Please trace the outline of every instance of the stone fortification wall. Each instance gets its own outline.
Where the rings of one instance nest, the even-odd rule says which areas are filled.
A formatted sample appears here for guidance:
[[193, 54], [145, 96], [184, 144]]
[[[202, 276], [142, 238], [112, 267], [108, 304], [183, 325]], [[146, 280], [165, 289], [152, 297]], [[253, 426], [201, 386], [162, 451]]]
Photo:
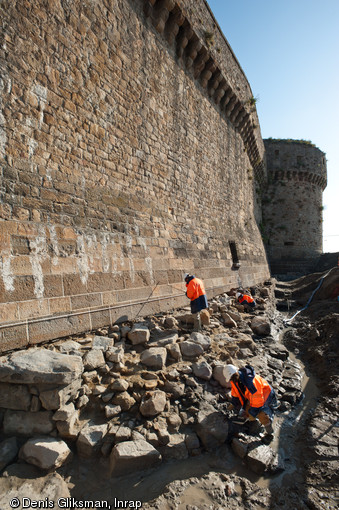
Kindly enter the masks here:
[[292, 140], [277, 140], [269, 139], [265, 141], [268, 176], [268, 186], [263, 201], [264, 235], [267, 246], [267, 252], [273, 273], [284, 273], [290, 271], [304, 271], [312, 268], [322, 252], [322, 193], [326, 186], [326, 163], [325, 154], [309, 142]]
[[[265, 253], [255, 219], [261, 216], [254, 190], [265, 178], [263, 159], [264, 150], [250, 86], [204, 0], [178, 0], [48, 1], [25, 2], [4, 0], [0, 7], [2, 28], [0, 50], [0, 155], [1, 159], [0, 350], [4, 351], [71, 334], [90, 330], [123, 318], [133, 318], [142, 309], [142, 315], [187, 304], [183, 291], [182, 274], [189, 270], [204, 279], [209, 295], [216, 294], [239, 284], [252, 285], [269, 277]], [[240, 258], [240, 273], [231, 270], [235, 258]]]

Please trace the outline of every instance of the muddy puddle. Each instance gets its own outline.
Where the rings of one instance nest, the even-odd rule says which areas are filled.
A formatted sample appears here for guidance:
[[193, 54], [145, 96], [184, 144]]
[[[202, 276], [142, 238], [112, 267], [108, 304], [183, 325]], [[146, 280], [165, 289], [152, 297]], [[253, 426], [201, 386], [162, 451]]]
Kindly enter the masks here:
[[284, 463], [284, 471], [276, 475], [268, 477], [262, 477], [256, 482], [260, 487], [267, 488], [287, 487], [293, 482], [303, 482], [303, 457], [302, 452], [305, 441], [305, 423], [314, 410], [320, 391], [315, 382], [315, 378], [311, 376], [307, 368], [294, 352], [290, 352], [289, 357], [290, 360], [297, 363], [301, 368], [302, 377], [301, 386], [303, 393], [303, 397], [296, 407], [290, 411], [283, 413], [278, 413], [275, 419], [275, 434], [273, 442], [270, 445], [274, 451], [278, 452]]
[[191, 457], [181, 460], [171, 460], [164, 462], [157, 468], [118, 478], [110, 478], [108, 461], [100, 461], [93, 472], [93, 462], [85, 461], [68, 466], [68, 483], [71, 493], [76, 499], [83, 500], [103, 499], [111, 502], [116, 498], [120, 500], [140, 500], [144, 502], [152, 500], [162, 494], [168, 484], [176, 480], [183, 480], [193, 477], [200, 477], [210, 472], [215, 471], [246, 477], [251, 481], [256, 482], [259, 478], [244, 466], [239, 458], [235, 456], [228, 445], [222, 445], [218, 450], [212, 453], [205, 453], [196, 457]]

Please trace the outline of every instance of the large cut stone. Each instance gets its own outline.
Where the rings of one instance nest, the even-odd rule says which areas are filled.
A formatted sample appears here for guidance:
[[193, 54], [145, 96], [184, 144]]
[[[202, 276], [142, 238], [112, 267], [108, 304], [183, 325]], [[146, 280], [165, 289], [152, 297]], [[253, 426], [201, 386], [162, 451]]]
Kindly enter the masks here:
[[127, 441], [131, 439], [131, 436], [132, 432], [130, 428], [126, 426], [120, 426], [117, 431], [115, 435], [115, 443], [117, 443]]
[[31, 395], [27, 386], [25, 385], [5, 383], [0, 383], [0, 408], [28, 411], [30, 409], [31, 399]]
[[105, 352], [114, 345], [114, 342], [113, 338], [111, 338], [103, 336], [95, 336], [93, 340], [92, 345], [93, 349], [99, 349]]
[[228, 434], [228, 424], [226, 418], [221, 413], [217, 412], [213, 406], [207, 403], [204, 406], [203, 410], [198, 412], [196, 426], [196, 432], [206, 449], [212, 449], [220, 445], [226, 441]]
[[76, 353], [77, 355], [81, 354], [78, 352], [81, 348], [81, 344], [75, 341], [71, 340], [67, 340], [58, 346], [61, 353], [68, 354], [72, 354]]
[[53, 438], [43, 437], [45, 438], [33, 438], [28, 440], [21, 448], [19, 454], [19, 458], [42, 469], [49, 470], [58, 468], [72, 458], [72, 453], [65, 442], [61, 440]]
[[81, 425], [79, 419], [79, 410], [75, 410], [73, 403], [68, 405], [69, 406], [65, 406], [53, 415], [53, 419], [56, 423], [59, 435], [64, 438], [74, 440], [76, 439], [81, 429]]
[[257, 347], [251, 336], [243, 333], [238, 333], [236, 339], [236, 341], [239, 347], [243, 348], [247, 348], [254, 352], [256, 351]]
[[133, 345], [139, 344], [146, 343], [149, 341], [150, 337], [150, 332], [147, 326], [143, 324], [134, 324], [132, 328], [127, 334], [128, 339], [130, 340]]
[[0, 381], [23, 384], [36, 384], [40, 383], [55, 384], [69, 384], [75, 379], [80, 377], [83, 371], [83, 366], [82, 359], [78, 356], [72, 356], [40, 348], [23, 351], [19, 351], [0, 358]]
[[210, 314], [208, 310], [206, 309], [205, 309], [201, 311], [200, 316], [201, 323], [203, 326], [207, 326], [210, 325]]
[[110, 388], [113, 392], [122, 392], [127, 391], [129, 387], [129, 383], [127, 380], [123, 379], [117, 379], [111, 383]]
[[270, 334], [271, 332], [271, 326], [269, 320], [263, 317], [258, 316], [253, 318], [250, 324], [250, 326], [253, 332], [260, 336], [265, 336]]
[[230, 388], [230, 383], [227, 383], [226, 378], [226, 369], [225, 365], [216, 365], [213, 369], [213, 377], [221, 386], [226, 388], [226, 387]]
[[144, 470], [154, 466], [161, 462], [161, 455], [152, 445], [145, 441], [141, 440], [135, 441], [127, 441], [119, 443], [112, 450], [110, 457], [110, 461], [111, 473], [116, 476], [119, 476], [125, 474], [129, 474], [134, 471]]
[[81, 430], [76, 443], [77, 451], [79, 456], [88, 458], [95, 454], [99, 452], [102, 442], [103, 438], [107, 432], [108, 424], [97, 425], [90, 422]]
[[212, 376], [212, 369], [210, 365], [204, 360], [198, 363], [194, 363], [192, 366], [194, 375], [199, 378], [205, 380], [210, 380]]
[[246, 456], [248, 449], [248, 444], [240, 439], [236, 437], [232, 439], [231, 447], [235, 454], [242, 458], [243, 458]]
[[285, 361], [289, 356], [289, 351], [283, 345], [279, 344], [275, 344], [274, 346], [270, 346], [269, 353], [272, 357]]
[[154, 347], [144, 351], [141, 355], [140, 361], [147, 366], [156, 370], [161, 370], [166, 364], [167, 352], [166, 348], [162, 347]]
[[185, 436], [182, 434], [171, 434], [169, 442], [165, 445], [158, 448], [164, 459], [172, 458], [180, 460], [181, 459], [186, 459], [188, 456], [188, 452], [187, 447], [185, 441]]
[[136, 400], [126, 391], [122, 392], [120, 392], [115, 395], [112, 400], [112, 403], [116, 405], [121, 407], [122, 411], [128, 411], [135, 404]]
[[51, 433], [55, 425], [52, 419], [53, 413], [54, 412], [48, 411], [30, 412], [6, 410], [4, 418], [3, 427], [4, 435], [14, 435], [31, 436]]
[[81, 378], [76, 379], [69, 385], [52, 389], [45, 390], [40, 392], [39, 398], [43, 407], [48, 410], [56, 410], [63, 406], [70, 400], [74, 399], [78, 393], [81, 386]]
[[192, 341], [184, 341], [179, 344], [180, 346], [181, 352], [184, 357], [189, 358], [196, 358], [200, 356], [204, 351], [203, 347], [199, 344]]
[[208, 350], [211, 345], [211, 340], [208, 336], [198, 332], [192, 332], [190, 336], [190, 341], [196, 342], [198, 344], [202, 347], [204, 351]]
[[118, 405], [109, 404], [105, 406], [105, 415], [107, 419], [110, 419], [120, 414], [122, 410], [120, 406]]
[[236, 323], [241, 322], [242, 318], [240, 314], [239, 313], [234, 311], [228, 310], [227, 313]]
[[52, 418], [55, 421], [63, 421], [68, 419], [72, 417], [75, 411], [75, 408], [73, 403], [68, 403], [70, 404], [65, 405], [59, 409], [55, 412]]
[[248, 451], [246, 458], [247, 464], [249, 468], [259, 475], [261, 475], [265, 472], [269, 470], [272, 461], [274, 457], [273, 450], [269, 446], [265, 445], [260, 445]]
[[185, 385], [186, 384], [173, 381], [166, 381], [164, 384], [163, 389], [166, 393], [170, 393], [172, 398], [177, 399], [181, 397], [184, 394], [185, 390]]
[[85, 365], [85, 370], [90, 371], [94, 370], [101, 367], [105, 365], [106, 361], [105, 360], [103, 352], [101, 349], [96, 348], [91, 350], [86, 353], [83, 359], [84, 367]]
[[193, 432], [188, 432], [185, 437], [185, 442], [186, 446], [189, 451], [196, 450], [199, 448], [200, 448], [200, 442], [198, 436]]
[[9, 464], [15, 459], [18, 453], [19, 449], [17, 440], [14, 436], [10, 438], [6, 439], [0, 443], [0, 472]]
[[237, 327], [237, 323], [228, 313], [224, 312], [222, 314], [223, 321], [225, 326], [232, 327], [230, 328], [235, 327], [235, 328]]
[[166, 347], [170, 356], [176, 361], [178, 362], [182, 360], [182, 357], [180, 348], [179, 344], [168, 344]]
[[178, 414], [174, 412], [171, 412], [167, 418], [167, 422], [169, 427], [172, 431], [178, 431], [179, 428], [182, 423], [182, 420]]
[[115, 347], [110, 347], [105, 353], [106, 360], [116, 363], [122, 363], [124, 358], [124, 350], [122, 346], [117, 346]]
[[157, 391], [147, 393], [143, 398], [139, 409], [141, 414], [147, 417], [151, 417], [155, 416], [163, 411], [166, 405], [166, 393], [160, 390], [155, 390]]
[[167, 334], [166, 336], [162, 336], [159, 338], [155, 337], [155, 339], [153, 339], [153, 332], [152, 335], [151, 339], [149, 343], [152, 347], [165, 347], [168, 345], [172, 345], [176, 343], [178, 339], [178, 334], [176, 333]]

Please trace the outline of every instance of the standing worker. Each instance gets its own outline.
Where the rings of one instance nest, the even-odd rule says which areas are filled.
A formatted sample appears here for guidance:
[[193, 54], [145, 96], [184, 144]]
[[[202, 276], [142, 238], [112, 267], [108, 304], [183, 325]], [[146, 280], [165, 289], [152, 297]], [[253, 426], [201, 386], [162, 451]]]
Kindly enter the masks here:
[[208, 304], [204, 286], [203, 282], [199, 279], [192, 275], [186, 273], [184, 277], [184, 281], [186, 282], [186, 289], [187, 287], [186, 295], [191, 301], [191, 312], [194, 316], [194, 331], [198, 331], [201, 330], [201, 321], [200, 314], [201, 310], [208, 308]]
[[243, 307], [244, 305], [245, 310], [252, 310], [255, 308], [256, 304], [255, 300], [249, 295], [248, 294], [244, 294], [241, 292], [237, 292], [236, 295], [237, 300]]
[[226, 381], [231, 383], [231, 402], [232, 408], [234, 407], [243, 423], [248, 420], [253, 422], [257, 418], [264, 427], [266, 431], [265, 442], [270, 442], [273, 438], [273, 419], [275, 410], [278, 405], [275, 392], [268, 382], [260, 376], [255, 374], [254, 368], [249, 365], [239, 369], [235, 366], [230, 364], [225, 366], [225, 375]]

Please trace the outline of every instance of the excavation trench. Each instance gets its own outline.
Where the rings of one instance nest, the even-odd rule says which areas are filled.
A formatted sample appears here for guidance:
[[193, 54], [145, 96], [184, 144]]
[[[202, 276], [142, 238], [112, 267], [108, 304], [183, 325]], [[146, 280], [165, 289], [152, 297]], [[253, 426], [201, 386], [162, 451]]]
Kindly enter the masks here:
[[[200, 337], [192, 332], [186, 309], [142, 318], [143, 324], [135, 324], [143, 342], [133, 343], [134, 323], [125, 323], [89, 333], [85, 337], [62, 339], [47, 347], [39, 347], [47, 361], [67, 351], [82, 357], [84, 370], [81, 376], [81, 389], [72, 396], [73, 415], [62, 422], [63, 427], [72, 425], [71, 419], [78, 418], [82, 441], [88, 436], [87, 422], [93, 431], [107, 430], [103, 440], [94, 438], [90, 449], [82, 451], [79, 437], [66, 443], [74, 454], [72, 459], [47, 475], [31, 465], [30, 459], [22, 458], [18, 449], [25, 441], [19, 424], [7, 421], [16, 412], [6, 409], [2, 432], [18, 436], [10, 462], [1, 478], [2, 508], [8, 507], [8, 494], [22, 489], [22, 494], [44, 501], [41, 485], [55, 483], [55, 495], [60, 490], [78, 502], [100, 508], [133, 508], [142, 506], [145, 510], [209, 510], [249, 508], [256, 510], [267, 508], [274, 510], [337, 508], [335, 488], [337, 484], [339, 431], [337, 418], [339, 381], [337, 373], [339, 317], [336, 295], [334, 302], [331, 284], [337, 286], [337, 274], [331, 274], [331, 280], [325, 282], [314, 304], [284, 328], [284, 313], [275, 309], [276, 301], [273, 294], [280, 288], [268, 285], [258, 289], [258, 308], [251, 314], [235, 306], [228, 295], [219, 296], [210, 302], [211, 317]], [[227, 362], [242, 366], [248, 363], [275, 388], [280, 404], [275, 419], [275, 436], [270, 446], [263, 443], [264, 429], [256, 422], [235, 426], [234, 413], [227, 408], [223, 367]], [[160, 453], [163, 461], [157, 468], [147, 469], [142, 465], [136, 467], [132, 449], [146, 443], [152, 446], [158, 461]], [[142, 412], [143, 399], [156, 397], [155, 386], [165, 398], [165, 407], [145, 418]], [[158, 349], [164, 357], [160, 368], [154, 359], [149, 366], [144, 362], [154, 346], [165, 346], [169, 348]], [[125, 455], [123, 467], [129, 466], [130, 472], [121, 477], [111, 474], [117, 466], [116, 457], [122, 450]], [[106, 345], [112, 350], [92, 368], [90, 354], [97, 360], [98, 348]], [[111, 419], [107, 402], [130, 404]], [[294, 305], [305, 302], [296, 291]], [[44, 391], [35, 389], [44, 406]], [[46, 409], [54, 409], [54, 402], [46, 400]], [[279, 310], [286, 310], [286, 303], [279, 300]], [[13, 361], [4, 358], [5, 367]], [[61, 435], [69, 429], [60, 428]], [[32, 375], [39, 373], [33, 366]], [[58, 434], [54, 426], [52, 437]], [[148, 341], [143, 339], [148, 331]]]
[[[140, 471], [123, 477], [115, 478], [110, 477], [108, 460], [101, 458], [93, 469], [93, 461], [75, 461], [67, 469], [69, 489], [73, 497], [79, 500], [101, 500], [108, 501], [112, 509], [117, 500], [122, 501], [140, 501], [144, 503], [151, 501], [163, 494], [167, 485], [176, 480], [185, 480], [193, 477], [200, 478], [212, 472], [223, 473], [227, 475], [232, 474], [256, 484], [259, 488], [273, 491], [289, 487], [303, 482], [304, 467], [302, 454], [305, 442], [305, 425], [310, 414], [315, 407], [320, 392], [317, 387], [316, 382], [296, 353], [289, 351], [289, 359], [299, 364], [302, 377], [303, 399], [291, 410], [277, 413], [275, 420], [275, 436], [271, 446], [274, 451], [278, 453], [284, 464], [284, 470], [274, 475], [266, 475], [260, 476], [247, 467], [245, 462], [238, 456], [234, 454], [229, 444], [224, 444], [212, 452], [206, 452], [198, 456], [180, 460], [166, 460], [158, 468], [145, 471]], [[195, 505], [199, 508], [212, 504], [210, 494], [197, 484], [187, 486], [176, 503], [179, 509], [191, 505]], [[274, 336], [278, 341], [283, 342], [284, 331], [275, 330]], [[241, 487], [235, 483], [234, 491], [241, 493]]]

